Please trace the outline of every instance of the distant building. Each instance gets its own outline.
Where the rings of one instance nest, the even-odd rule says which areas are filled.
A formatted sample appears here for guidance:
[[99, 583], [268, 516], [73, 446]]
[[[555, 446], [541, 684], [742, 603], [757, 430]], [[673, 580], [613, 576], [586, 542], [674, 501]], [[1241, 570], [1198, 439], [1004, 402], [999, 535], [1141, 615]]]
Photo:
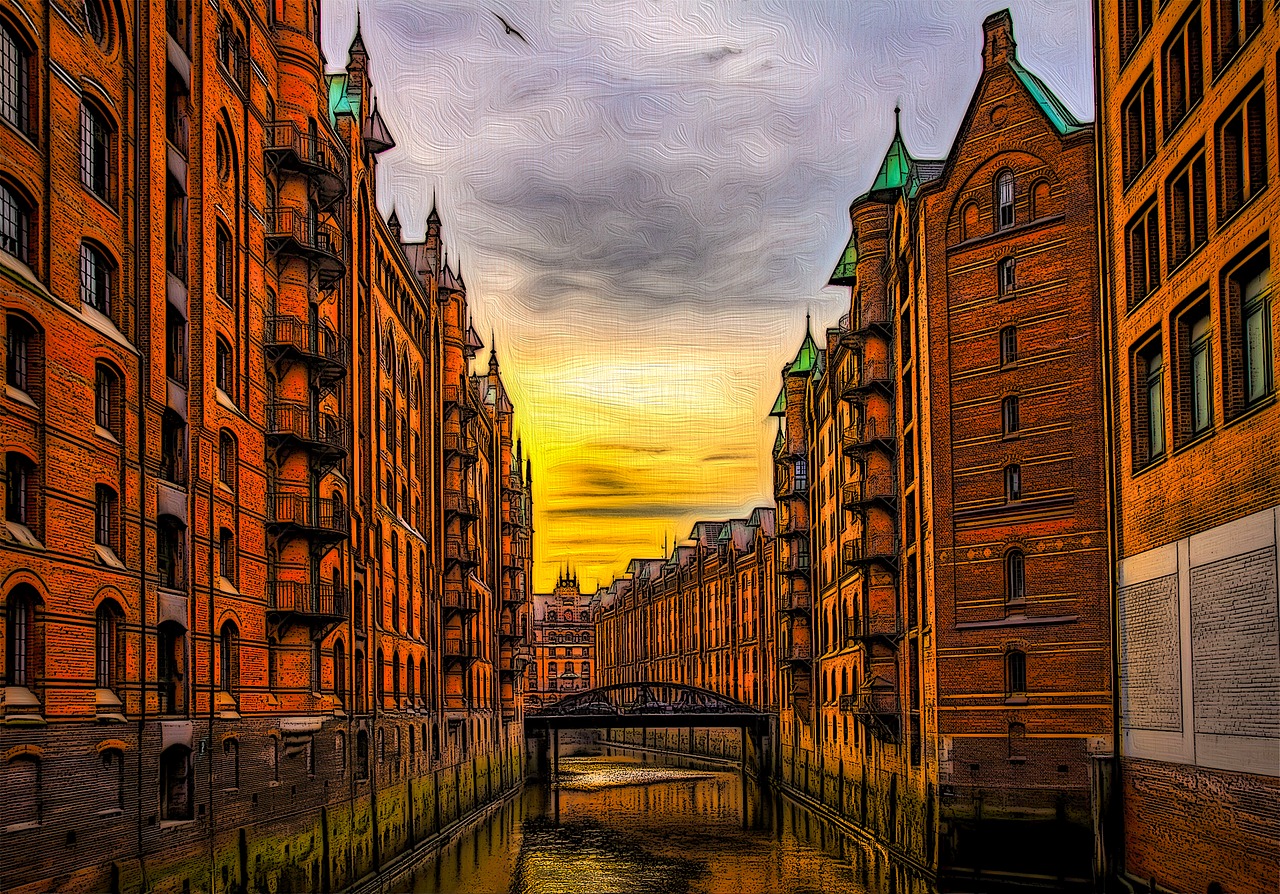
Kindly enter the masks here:
[[556, 586], [550, 594], [534, 594], [532, 604], [532, 641], [533, 659], [526, 668], [528, 678], [525, 685], [526, 702], [530, 710], [554, 703], [568, 694], [586, 690], [598, 685], [594, 618], [599, 606], [599, 595], [582, 595], [577, 576], [566, 570], [557, 580]]
[[1280, 250], [1280, 133], [1277, 128], [1280, 9], [1262, 0], [1154, 2], [1150, 0], [1097, 0], [1096, 8], [1100, 187], [1103, 204], [1102, 257], [1110, 411], [1120, 722], [1120, 782], [1124, 835], [1118, 863], [1138, 885], [1179, 892], [1276, 892], [1280, 887], [1280, 619], [1277, 591], [1277, 539], [1280, 528], [1280, 412], [1276, 400], [1274, 254]]

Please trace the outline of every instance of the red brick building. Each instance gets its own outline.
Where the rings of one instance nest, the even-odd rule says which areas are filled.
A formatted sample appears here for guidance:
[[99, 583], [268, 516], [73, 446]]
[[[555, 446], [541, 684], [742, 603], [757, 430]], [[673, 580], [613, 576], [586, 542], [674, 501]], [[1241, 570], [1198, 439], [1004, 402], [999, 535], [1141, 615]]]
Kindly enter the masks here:
[[1114, 867], [1143, 886], [1162, 891], [1274, 892], [1280, 885], [1280, 611], [1277, 601], [1277, 521], [1280, 517], [1280, 414], [1277, 410], [1272, 256], [1279, 245], [1277, 80], [1280, 22], [1275, 4], [1249, 0], [1235, 2], [1100, 0], [1095, 5], [1099, 110], [1099, 182], [1104, 214], [1100, 238], [1106, 323], [1119, 686], [1120, 790], [1124, 836]]
[[324, 74], [318, 3], [174, 1], [131, 7], [89, 0], [78, 4], [22, 2], [0, 7], [0, 301], [4, 316], [5, 526], [0, 544], [0, 629], [5, 677], [0, 722], [0, 887], [7, 891], [341, 889], [519, 780], [522, 754], [521, 642], [530, 568], [530, 488], [495, 355], [482, 375], [470, 372], [477, 348], [462, 278], [445, 263], [438, 214], [430, 215], [422, 242], [407, 241], [396, 218], [381, 219], [374, 178], [378, 155], [395, 145], [381, 117], [358, 30], [344, 70]]
[[526, 704], [531, 711], [554, 703], [567, 694], [591, 689], [598, 683], [595, 641], [595, 616], [600, 606], [600, 594], [582, 595], [576, 575], [567, 569], [558, 578], [555, 588], [548, 594], [535, 594], [531, 601], [532, 635], [529, 639], [533, 658], [526, 668], [527, 678], [525, 684]]
[[[831, 282], [851, 287], [851, 311], [818, 348], [809, 335], [788, 369], [775, 411], [784, 418], [777, 455], [779, 511], [799, 501], [808, 519], [808, 587], [812, 605], [784, 613], [781, 654], [792, 700], [780, 721], [784, 780], [865, 827], [904, 859], [943, 876], [1047, 874], [1087, 884], [1091, 873], [1091, 782], [1095, 752], [1109, 753], [1111, 698], [1099, 320], [1096, 267], [1092, 127], [1078, 121], [1018, 59], [1008, 12], [984, 22], [983, 71], [951, 148], [943, 160], [916, 160], [897, 131], [870, 189], [851, 206], [853, 234]], [[808, 474], [806, 499], [794, 499], [801, 469]]]

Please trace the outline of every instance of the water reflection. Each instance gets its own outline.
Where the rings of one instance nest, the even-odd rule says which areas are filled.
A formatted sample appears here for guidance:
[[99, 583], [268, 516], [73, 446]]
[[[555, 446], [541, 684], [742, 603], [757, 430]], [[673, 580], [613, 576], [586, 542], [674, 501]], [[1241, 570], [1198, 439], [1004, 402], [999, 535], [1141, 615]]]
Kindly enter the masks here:
[[903, 867], [893, 866], [871, 845], [837, 832], [832, 826], [782, 797], [763, 795], [737, 772], [656, 765], [628, 755], [562, 758], [560, 785], [554, 789], [534, 784], [438, 852], [427, 856], [406, 876], [386, 882], [385, 890], [469, 894], [605, 894], [615, 892], [736, 894], [740, 892], [890, 894], [927, 894], [932, 890]]

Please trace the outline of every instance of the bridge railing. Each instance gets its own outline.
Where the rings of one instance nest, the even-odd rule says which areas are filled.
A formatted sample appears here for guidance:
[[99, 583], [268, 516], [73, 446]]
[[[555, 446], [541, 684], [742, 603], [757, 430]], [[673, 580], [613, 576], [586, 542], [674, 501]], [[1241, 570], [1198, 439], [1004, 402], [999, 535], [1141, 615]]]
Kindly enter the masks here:
[[688, 685], [662, 682], [642, 682], [599, 687], [565, 697], [530, 714], [537, 717], [660, 715], [757, 714], [762, 712], [746, 704], [723, 695]]

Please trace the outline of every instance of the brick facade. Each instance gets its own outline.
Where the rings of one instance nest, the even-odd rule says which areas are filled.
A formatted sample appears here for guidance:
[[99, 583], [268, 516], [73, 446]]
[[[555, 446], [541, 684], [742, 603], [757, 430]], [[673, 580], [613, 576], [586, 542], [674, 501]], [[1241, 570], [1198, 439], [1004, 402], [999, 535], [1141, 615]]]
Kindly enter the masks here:
[[6, 4], [0, 22], [17, 61], [19, 101], [0, 120], [0, 179], [7, 218], [0, 263], [7, 383], [0, 423], [6, 448], [6, 522], [0, 544], [4, 684], [0, 713], [0, 888], [7, 890], [327, 890], [345, 887], [519, 781], [522, 766], [523, 654], [531, 563], [531, 483], [494, 352], [484, 373], [470, 370], [478, 348], [461, 274], [447, 264], [435, 210], [419, 243], [377, 211], [376, 158], [395, 144], [380, 115], [358, 30], [344, 69], [323, 73], [318, 3], [170, 3], [129, 7], [95, 1]]

